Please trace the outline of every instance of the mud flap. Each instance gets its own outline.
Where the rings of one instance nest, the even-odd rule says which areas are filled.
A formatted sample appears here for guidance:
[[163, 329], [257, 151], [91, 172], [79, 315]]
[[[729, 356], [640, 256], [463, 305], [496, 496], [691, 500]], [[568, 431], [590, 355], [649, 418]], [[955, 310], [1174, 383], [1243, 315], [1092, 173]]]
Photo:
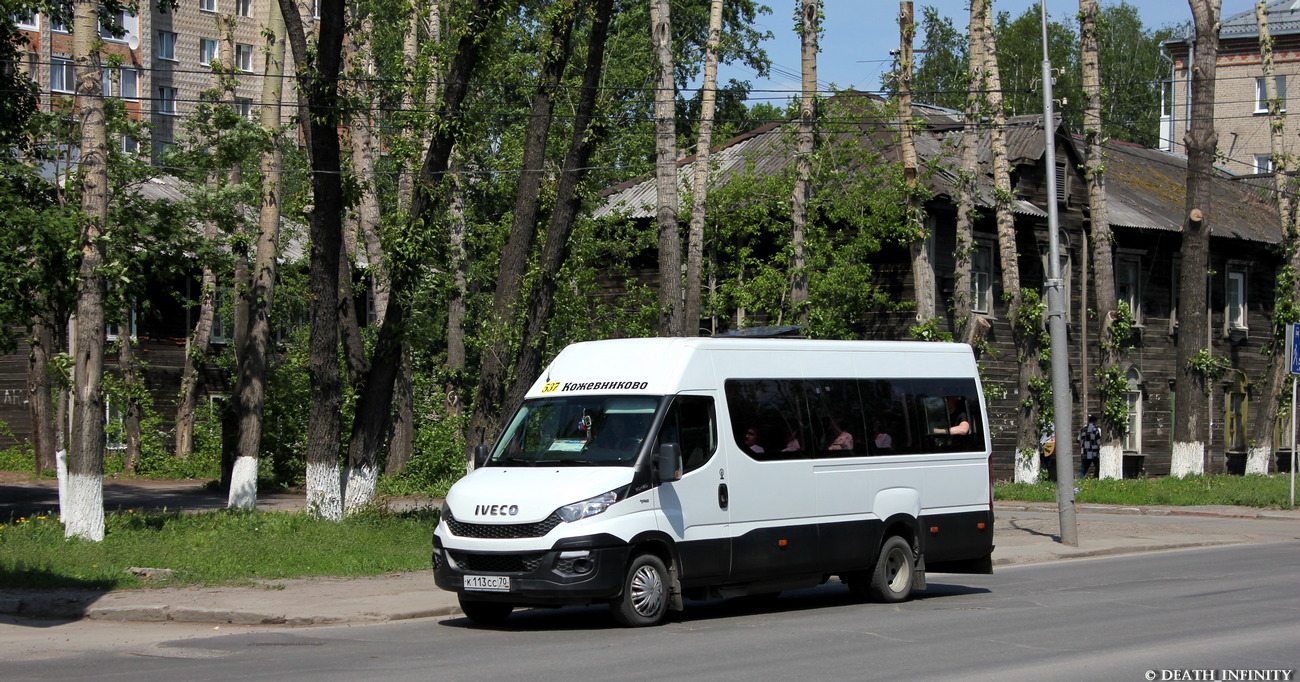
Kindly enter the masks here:
[[925, 562], [924, 555], [920, 555], [916, 559], [912, 574], [912, 590], [917, 591], [922, 591], [926, 589]]

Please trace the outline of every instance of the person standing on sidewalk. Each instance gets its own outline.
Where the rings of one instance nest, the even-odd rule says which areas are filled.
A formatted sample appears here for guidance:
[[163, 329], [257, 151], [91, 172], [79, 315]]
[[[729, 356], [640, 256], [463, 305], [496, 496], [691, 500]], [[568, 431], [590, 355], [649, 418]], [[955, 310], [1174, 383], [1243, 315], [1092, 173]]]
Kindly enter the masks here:
[[[1081, 479], [1085, 478], [1090, 468], [1098, 462], [1100, 445], [1100, 430], [1096, 423], [1097, 419], [1095, 415], [1088, 415], [1087, 424], [1081, 428], [1078, 438], [1080, 446], [1081, 462], [1078, 478]], [[1101, 476], [1098, 463], [1097, 476]]]

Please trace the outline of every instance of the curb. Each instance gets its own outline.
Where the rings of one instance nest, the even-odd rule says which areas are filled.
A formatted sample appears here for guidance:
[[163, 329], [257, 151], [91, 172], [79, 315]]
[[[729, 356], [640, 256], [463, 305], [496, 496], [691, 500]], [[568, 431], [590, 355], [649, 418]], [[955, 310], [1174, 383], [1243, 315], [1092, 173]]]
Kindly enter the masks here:
[[296, 626], [319, 625], [337, 625], [347, 623], [372, 623], [460, 615], [459, 606], [451, 605], [387, 613], [369, 613], [346, 616], [335, 615], [293, 615], [229, 609], [149, 604], [122, 606], [95, 606], [92, 598], [63, 596], [51, 594], [0, 597], [0, 614], [39, 620], [91, 620], [125, 622], [177, 622], [222, 625], [281, 625]]
[[1208, 540], [1171, 543], [1163, 543], [1081, 550], [1077, 549], [1063, 549], [1030, 558], [1007, 557], [994, 560], [993, 565], [1005, 567], [1020, 565], [1028, 565], [1060, 560], [1094, 558], [1210, 547], [1215, 547], [1244, 544], [1240, 541], [1229, 540], [1221, 541]]
[[[1159, 516], [1189, 516], [1196, 517], [1300, 521], [1300, 512], [1272, 510], [1254, 511], [1222, 510], [1108, 505], [1083, 503], [1076, 505], [1076, 512], [1124, 515]], [[1058, 513], [1059, 509], [1055, 503], [1043, 503], [1006, 501], [995, 503], [994, 511], [1015, 511], [1053, 513]]]

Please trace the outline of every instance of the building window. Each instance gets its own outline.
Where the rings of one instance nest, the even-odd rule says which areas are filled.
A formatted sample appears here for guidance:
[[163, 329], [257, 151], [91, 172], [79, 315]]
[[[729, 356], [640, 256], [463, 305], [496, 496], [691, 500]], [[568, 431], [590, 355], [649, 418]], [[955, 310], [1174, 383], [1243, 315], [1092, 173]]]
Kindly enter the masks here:
[[[71, 33], [71, 26], [65, 23], [61, 20], [51, 15], [48, 15], [51, 31], [59, 33]], [[68, 7], [67, 16], [71, 17], [71, 11]]]
[[113, 90], [113, 82], [114, 78], [113, 74], [113, 70], [109, 68], [102, 69], [102, 95], [105, 97], [111, 97]]
[[175, 49], [176, 43], [176, 33], [167, 31], [159, 31], [155, 45], [155, 56], [160, 59], [171, 60], [176, 60], [176, 55]]
[[51, 59], [51, 75], [50, 86], [52, 92], [71, 93], [75, 92], [75, 70], [74, 63], [70, 60], [56, 57]]
[[237, 113], [244, 119], [253, 120], [253, 111], [252, 100], [247, 98], [235, 98], [234, 103], [234, 107]]
[[230, 344], [233, 338], [233, 328], [234, 290], [230, 287], [219, 287], [217, 293], [210, 336], [211, 343], [218, 344]]
[[39, 25], [38, 16], [35, 12], [28, 10], [28, 11], [16, 13], [11, 15], [18, 29], [32, 31], [40, 31]]
[[1248, 424], [1248, 405], [1247, 382], [1242, 379], [1238, 379], [1225, 387], [1224, 398], [1224, 444], [1225, 450], [1233, 452], [1242, 452], [1246, 450], [1247, 436], [1246, 431]]
[[1253, 156], [1254, 164], [1254, 171], [1257, 173], [1270, 173], [1274, 171], [1274, 166], [1271, 154], [1256, 154]]
[[176, 109], [177, 89], [174, 87], [158, 87], [158, 93], [157, 112], [166, 115], [176, 115]]
[[973, 312], [985, 314], [991, 313], [992, 306], [993, 258], [993, 250], [991, 245], [987, 243], [977, 243], [972, 247], [971, 258], [971, 303]]
[[236, 44], [235, 49], [235, 54], [236, 68], [243, 72], [252, 72], [253, 68], [253, 53], [254, 49], [252, 45], [242, 44]]
[[[118, 10], [114, 16], [112, 24], [106, 25], [102, 20], [100, 23], [99, 34], [105, 41], [124, 43], [128, 42], [130, 36], [138, 34], [139, 26], [139, 18], [128, 10]], [[121, 36], [114, 36], [114, 31], [121, 29]]]
[[[1255, 113], [1268, 113], [1268, 102], [1265, 90], [1265, 82], [1263, 77], [1259, 77], [1255, 79], [1256, 83], [1256, 90]], [[1280, 105], [1280, 111], [1286, 112], [1286, 77], [1280, 75], [1274, 77], [1276, 88], [1276, 97]]]
[[1225, 322], [1228, 330], [1239, 330], [1248, 328], [1247, 321], [1246, 294], [1247, 274], [1244, 266], [1230, 266], [1226, 274], [1225, 289]]
[[1126, 428], [1121, 440], [1121, 448], [1125, 453], [1140, 454], [1142, 449], [1141, 441], [1142, 421], [1142, 407], [1141, 376], [1139, 371], [1134, 367], [1130, 367], [1126, 374], [1126, 381], [1128, 385], [1125, 395], [1127, 406]]
[[138, 100], [139, 96], [139, 75], [136, 69], [123, 69], [119, 70], [118, 88], [120, 98], [127, 100]]
[[216, 12], [216, 0], [199, 0], [199, 7], [200, 11], [209, 12]]
[[236, 0], [236, 12], [239, 16], [246, 17], [251, 17], [251, 12], [252, 0]]
[[1118, 303], [1123, 303], [1127, 305], [1135, 324], [1142, 324], [1140, 283], [1141, 263], [1140, 258], [1136, 256], [1121, 256], [1116, 259], [1115, 285]]
[[1177, 328], [1178, 322], [1178, 314], [1181, 280], [1181, 257], [1175, 256], [1171, 262], [1170, 301], [1169, 330], [1172, 334]]
[[220, 57], [219, 43], [216, 39], [200, 38], [200, 64], [206, 66], [219, 59]]
[[129, 154], [133, 155], [138, 153], [139, 149], [139, 141], [130, 135], [123, 135], [121, 139], [121, 152], [125, 154]]
[[1174, 85], [1172, 80], [1167, 79], [1161, 82], [1161, 116], [1165, 118], [1172, 117], [1174, 104]]

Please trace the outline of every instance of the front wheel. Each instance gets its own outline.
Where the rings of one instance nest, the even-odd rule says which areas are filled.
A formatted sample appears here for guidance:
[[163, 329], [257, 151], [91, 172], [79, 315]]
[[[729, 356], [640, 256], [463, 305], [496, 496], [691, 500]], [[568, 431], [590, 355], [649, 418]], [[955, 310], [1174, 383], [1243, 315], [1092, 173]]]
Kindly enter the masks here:
[[898, 603], [906, 600], [910, 596], [914, 566], [912, 550], [906, 540], [898, 536], [891, 536], [883, 544], [874, 569], [868, 583], [868, 594], [872, 600], [884, 603]]
[[613, 617], [623, 627], [642, 627], [656, 625], [662, 621], [668, 609], [669, 599], [668, 571], [660, 558], [652, 554], [640, 554], [633, 559], [628, 568], [621, 595], [611, 605]]
[[475, 623], [481, 625], [499, 625], [505, 622], [514, 609], [512, 604], [500, 602], [467, 600], [462, 595], [459, 599], [459, 605], [465, 616]]

